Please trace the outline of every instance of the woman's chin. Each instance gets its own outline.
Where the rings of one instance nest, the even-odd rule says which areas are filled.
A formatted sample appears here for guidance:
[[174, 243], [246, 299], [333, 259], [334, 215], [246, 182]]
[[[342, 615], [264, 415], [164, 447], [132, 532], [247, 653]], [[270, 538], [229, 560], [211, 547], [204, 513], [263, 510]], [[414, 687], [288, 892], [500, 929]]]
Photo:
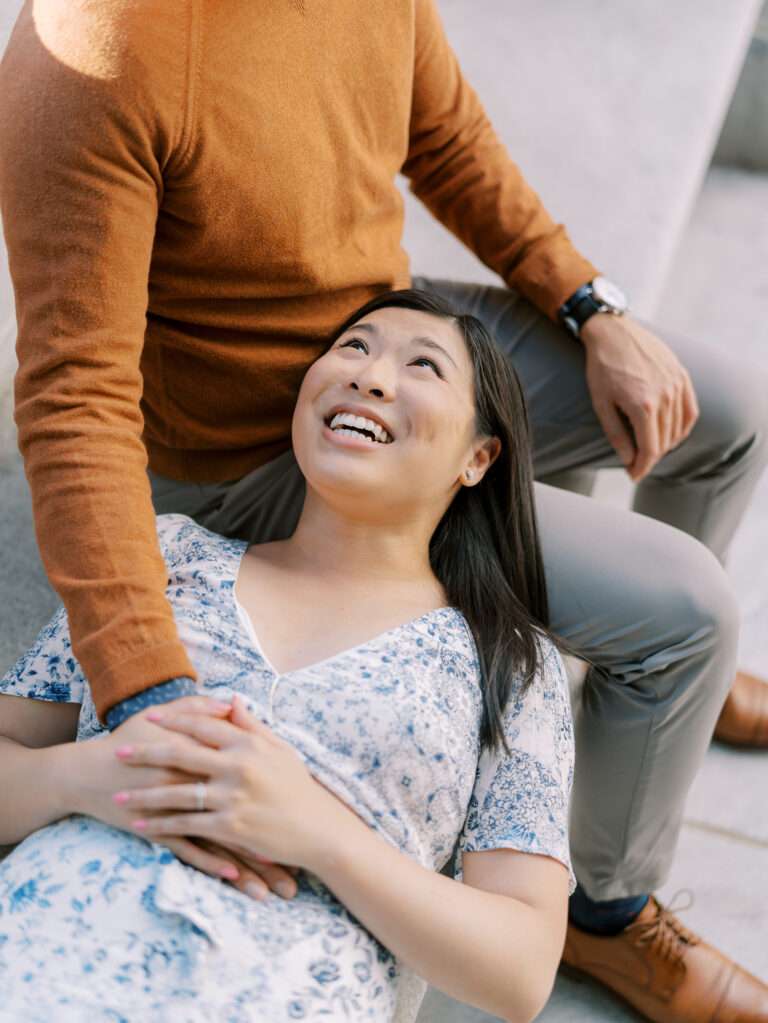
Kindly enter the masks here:
[[348, 507], [353, 500], [359, 511], [370, 508], [373, 518], [380, 518], [382, 506], [387, 504], [392, 490], [392, 475], [391, 470], [384, 472], [370, 463], [366, 464], [355, 463], [350, 460], [322, 457], [313, 460], [313, 464], [304, 471], [308, 487], [323, 499], [334, 505]]

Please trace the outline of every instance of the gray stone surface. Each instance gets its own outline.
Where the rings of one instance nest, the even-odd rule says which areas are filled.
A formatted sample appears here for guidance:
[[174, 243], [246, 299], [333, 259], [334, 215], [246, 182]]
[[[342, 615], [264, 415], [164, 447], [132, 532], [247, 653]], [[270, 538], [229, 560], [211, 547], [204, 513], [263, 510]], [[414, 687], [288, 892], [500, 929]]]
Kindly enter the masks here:
[[48, 620], [60, 602], [47, 581], [39, 556], [32, 520], [29, 492], [22, 469], [20, 457], [16, 456], [0, 472], [0, 674], [4, 673], [24, 650], [28, 648], [38, 631]]
[[715, 153], [715, 162], [726, 165], [736, 165], [761, 170], [768, 170], [768, 4], [766, 2], [749, 50]]
[[[541, 4], [538, 0], [470, 5], [464, 0], [439, 0], [446, 30], [469, 81], [474, 85], [504, 143], [556, 218], [565, 222], [577, 246], [605, 272], [626, 284], [637, 312], [652, 316], [676, 245], [687, 222], [720, 131], [762, 2], [731, 0], [726, 9], [720, 0], [677, 3], [583, 0], [573, 3]], [[407, 192], [406, 244], [416, 272], [469, 280], [498, 281]]]
[[[768, 844], [752, 844], [735, 837], [709, 833], [697, 827], [688, 825], [683, 828], [675, 865], [669, 881], [658, 894], [662, 902], [676, 908], [682, 922], [700, 936], [731, 956], [761, 979], [768, 983], [768, 892], [765, 884]], [[537, 1019], [541, 1023], [635, 1023], [642, 1017], [606, 990], [586, 979], [578, 979], [559, 973], [549, 1002]], [[438, 991], [430, 989], [418, 1018], [418, 1023], [496, 1023], [496, 1018], [456, 1002]]]
[[[16, 432], [12, 416], [12, 397], [13, 375], [16, 367], [15, 350], [16, 324], [12, 288], [7, 266], [7, 255], [4, 240], [0, 231], [0, 467], [8, 464], [16, 449]], [[0, 7], [0, 55], [4, 52], [8, 37], [21, 4], [21, 0], [4, 0]]]

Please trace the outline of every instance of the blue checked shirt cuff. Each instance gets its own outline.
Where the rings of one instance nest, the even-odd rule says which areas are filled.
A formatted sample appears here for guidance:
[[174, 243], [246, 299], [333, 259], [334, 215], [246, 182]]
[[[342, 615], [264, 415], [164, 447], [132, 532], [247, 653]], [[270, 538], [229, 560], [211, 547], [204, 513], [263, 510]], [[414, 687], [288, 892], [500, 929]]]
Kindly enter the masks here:
[[182, 676], [160, 683], [156, 684], [145, 690], [123, 700], [110, 708], [106, 715], [106, 725], [111, 732], [135, 714], [151, 706], [166, 703], [189, 695], [193, 695], [198, 691], [197, 684], [189, 677]]

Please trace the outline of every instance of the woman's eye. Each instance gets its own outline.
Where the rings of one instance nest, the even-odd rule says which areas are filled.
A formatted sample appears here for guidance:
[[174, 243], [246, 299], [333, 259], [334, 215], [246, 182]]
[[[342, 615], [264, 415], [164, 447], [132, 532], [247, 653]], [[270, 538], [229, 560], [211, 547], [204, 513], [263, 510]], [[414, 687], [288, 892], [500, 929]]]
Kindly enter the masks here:
[[436, 363], [432, 360], [426, 357], [420, 357], [413, 361], [412, 365], [421, 365], [421, 364], [429, 366], [438, 376], [442, 378], [442, 374], [439, 368]]
[[350, 347], [354, 345], [359, 346], [359, 350], [361, 350], [367, 353], [368, 349], [366, 343], [360, 339], [353, 338], [349, 340], [342, 343], [339, 347], [342, 348]]

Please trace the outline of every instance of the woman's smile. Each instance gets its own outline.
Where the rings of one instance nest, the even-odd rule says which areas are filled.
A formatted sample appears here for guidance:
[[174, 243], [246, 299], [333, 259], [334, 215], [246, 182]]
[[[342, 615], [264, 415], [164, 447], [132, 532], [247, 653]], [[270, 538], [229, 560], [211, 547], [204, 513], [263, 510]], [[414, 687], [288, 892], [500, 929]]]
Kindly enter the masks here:
[[365, 450], [372, 450], [387, 447], [391, 441], [381, 442], [373, 438], [369, 433], [356, 429], [345, 427], [338, 427], [332, 428], [324, 423], [322, 433], [323, 438], [333, 444], [346, 448]]

